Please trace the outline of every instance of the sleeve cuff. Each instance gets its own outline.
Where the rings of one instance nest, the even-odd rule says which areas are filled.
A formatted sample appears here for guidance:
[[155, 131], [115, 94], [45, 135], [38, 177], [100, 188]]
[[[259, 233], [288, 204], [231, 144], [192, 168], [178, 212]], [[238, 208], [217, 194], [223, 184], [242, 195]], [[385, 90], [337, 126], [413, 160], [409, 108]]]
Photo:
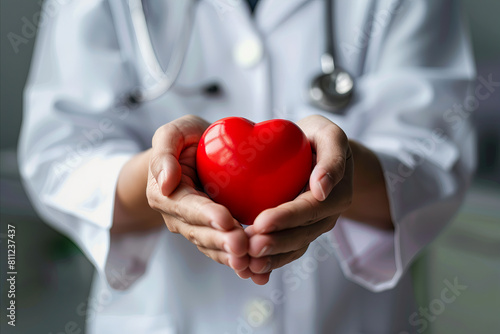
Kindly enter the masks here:
[[403, 273], [403, 266], [398, 255], [399, 246], [398, 239], [398, 227], [395, 225], [395, 231], [385, 231], [342, 217], [340, 217], [335, 227], [331, 232], [329, 237], [337, 251], [336, 252], [340, 265], [346, 277], [371, 291], [378, 292], [390, 289], [396, 285]]
[[[116, 186], [121, 168], [130, 158], [132, 154], [120, 154], [105, 158], [98, 157], [73, 171], [69, 177], [62, 183], [57, 179], [57, 174], [52, 181], [47, 182], [44, 193], [49, 194], [43, 197], [41, 210], [46, 215], [53, 226], [74, 240], [95, 267], [100, 277], [104, 279], [112, 289], [125, 290], [144, 274], [149, 260], [155, 248], [160, 233], [156, 230], [141, 234], [113, 236], [109, 233], [112, 226]], [[79, 188], [79, 192], [74, 191]]]
[[402, 163], [399, 159], [389, 154], [376, 152], [384, 172], [392, 219], [394, 223], [394, 231], [387, 231], [378, 229], [363, 223], [340, 217], [335, 227], [328, 236], [337, 250], [337, 255], [342, 269], [346, 277], [372, 291], [379, 292], [395, 287], [414, 258], [423, 247], [433, 240], [449, 220], [459, 202], [454, 194], [459, 193], [448, 171], [444, 171], [441, 167], [427, 161], [413, 170], [411, 176], [406, 177], [403, 182], [395, 183], [393, 177]]

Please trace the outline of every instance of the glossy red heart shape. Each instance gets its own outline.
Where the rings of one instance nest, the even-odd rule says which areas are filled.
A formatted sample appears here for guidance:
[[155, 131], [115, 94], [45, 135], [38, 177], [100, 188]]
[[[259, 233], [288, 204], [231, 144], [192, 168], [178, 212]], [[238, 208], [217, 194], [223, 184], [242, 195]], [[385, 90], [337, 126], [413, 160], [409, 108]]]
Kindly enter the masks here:
[[277, 206], [285, 202], [293, 200], [307, 184], [312, 168], [312, 153], [310, 144], [305, 135], [297, 125], [290, 121], [279, 119], [266, 121], [256, 124], [246, 119], [238, 117], [228, 117], [213, 123], [202, 136], [197, 149], [197, 173], [205, 191], [214, 201], [227, 207], [231, 213], [240, 223], [250, 225], [263, 210]]

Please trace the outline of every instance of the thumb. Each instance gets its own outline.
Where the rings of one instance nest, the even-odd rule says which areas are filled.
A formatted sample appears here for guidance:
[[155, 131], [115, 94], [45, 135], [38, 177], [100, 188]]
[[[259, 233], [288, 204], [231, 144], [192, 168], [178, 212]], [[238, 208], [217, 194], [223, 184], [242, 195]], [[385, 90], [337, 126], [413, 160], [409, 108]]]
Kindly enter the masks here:
[[347, 165], [347, 161], [351, 156], [351, 152], [348, 139], [343, 130], [334, 123], [327, 119], [321, 116], [310, 116], [305, 119], [300, 121], [299, 125], [307, 136], [316, 155], [316, 164], [310, 177], [309, 183], [311, 191], [315, 199], [319, 201], [324, 201], [329, 195], [334, 187], [343, 179]]
[[178, 160], [180, 155], [185, 148], [198, 143], [203, 133], [209, 124], [199, 117], [188, 115], [175, 120], [162, 126], [155, 132], [152, 142], [152, 150], [150, 162], [150, 172], [155, 179], [161, 192], [165, 196], [170, 195], [177, 187], [181, 180], [182, 170]]
[[154, 149], [150, 161], [150, 170], [163, 196], [168, 196], [175, 190], [179, 184], [181, 180], [181, 167], [174, 155], [171, 154], [167, 155], [155, 155]]

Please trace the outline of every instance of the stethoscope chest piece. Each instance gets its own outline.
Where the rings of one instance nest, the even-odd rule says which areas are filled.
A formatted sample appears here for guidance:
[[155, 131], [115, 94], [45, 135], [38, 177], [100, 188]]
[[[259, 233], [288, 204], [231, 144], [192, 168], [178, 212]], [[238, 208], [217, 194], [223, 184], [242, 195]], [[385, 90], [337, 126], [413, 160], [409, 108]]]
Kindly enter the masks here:
[[343, 109], [348, 105], [352, 98], [354, 87], [354, 81], [350, 74], [341, 68], [337, 66], [332, 72], [320, 74], [311, 81], [309, 90], [309, 94], [312, 104], [324, 110], [334, 113], [342, 113]]
[[334, 43], [334, 26], [333, 22], [334, 10], [333, 0], [324, 0], [325, 8], [325, 41], [326, 49], [320, 59], [322, 73], [314, 77], [311, 81], [308, 94], [311, 104], [321, 109], [337, 114], [343, 114], [345, 108], [351, 101], [354, 90], [354, 78], [346, 71], [337, 65], [334, 58], [336, 53]]

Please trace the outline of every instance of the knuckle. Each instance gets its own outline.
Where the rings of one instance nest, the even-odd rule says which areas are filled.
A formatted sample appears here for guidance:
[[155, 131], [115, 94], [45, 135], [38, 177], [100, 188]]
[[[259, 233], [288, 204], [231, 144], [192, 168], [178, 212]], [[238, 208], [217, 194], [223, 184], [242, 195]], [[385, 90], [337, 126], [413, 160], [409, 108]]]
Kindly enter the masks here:
[[165, 133], [168, 133], [172, 135], [177, 136], [182, 139], [184, 138], [183, 135], [183, 131], [182, 131], [180, 126], [182, 123], [182, 119], [178, 119], [176, 120], [166, 124], [164, 129]]
[[343, 147], [348, 145], [348, 138], [346, 134], [339, 126], [334, 123], [330, 121], [329, 120], [327, 124], [326, 122], [321, 130], [325, 133], [320, 134], [323, 139], [329, 143], [326, 144], [331, 144], [332, 142], [338, 144]]
[[159, 202], [157, 198], [157, 195], [155, 190], [151, 189], [151, 187], [147, 187], [146, 192], [146, 196], [149, 207], [156, 211], [161, 211]]
[[322, 116], [322, 121], [321, 126], [319, 130], [321, 132], [321, 136], [325, 138], [330, 141], [331, 140], [335, 137], [337, 133], [339, 128], [336, 124], [329, 120], [323, 117]]
[[334, 182], [337, 183], [343, 178], [345, 173], [346, 167], [346, 161], [344, 157], [342, 156], [335, 156], [333, 159], [332, 163], [333, 163], [329, 169], [328, 167], [328, 173], [331, 177]]
[[345, 157], [341, 156], [336, 156], [335, 159], [335, 163], [338, 167], [337, 171], [344, 171], [346, 167], [346, 161]]
[[148, 206], [149, 204], [150, 208], [156, 211], [160, 211], [159, 208], [159, 206], [157, 202], [153, 197], [147, 196]]
[[186, 238], [192, 243], [198, 246], [200, 244], [195, 230], [194, 228], [190, 228], [188, 232], [187, 233]]
[[177, 124], [182, 119], [178, 119], [171, 122], [165, 124], [159, 127], [155, 132], [152, 139], [152, 146], [154, 150], [157, 145], [162, 146], [164, 146], [166, 142], [166, 138], [172, 136], [172, 135], [177, 136], [182, 139], [182, 132]]
[[150, 169], [154, 177], [155, 177], [159, 176], [157, 174], [160, 172], [161, 168], [162, 157], [160, 155], [156, 154], [152, 154], [149, 163]]
[[146, 195], [148, 202], [150, 205], [151, 207], [152, 202], [156, 200], [156, 190], [153, 188], [151, 180], [148, 180], [148, 182], [146, 188]]
[[340, 127], [336, 126], [337, 141], [339, 141], [343, 146], [347, 146], [348, 144], [348, 139], [347, 135]]

